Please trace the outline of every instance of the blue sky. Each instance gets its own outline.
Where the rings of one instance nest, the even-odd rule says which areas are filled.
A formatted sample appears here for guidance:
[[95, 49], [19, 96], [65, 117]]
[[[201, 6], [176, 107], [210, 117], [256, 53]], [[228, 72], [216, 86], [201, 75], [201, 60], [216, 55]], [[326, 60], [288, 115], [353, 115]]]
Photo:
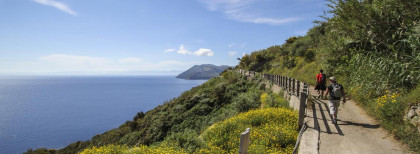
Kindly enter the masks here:
[[312, 21], [317, 20], [327, 8], [325, 0], [0, 0], [0, 74], [93, 75], [129, 75], [176, 74], [196, 64], [235, 65], [239, 62], [235, 60], [245, 54], [274, 45], [280, 45], [288, 38], [292, 36], [304, 35], [313, 25]]

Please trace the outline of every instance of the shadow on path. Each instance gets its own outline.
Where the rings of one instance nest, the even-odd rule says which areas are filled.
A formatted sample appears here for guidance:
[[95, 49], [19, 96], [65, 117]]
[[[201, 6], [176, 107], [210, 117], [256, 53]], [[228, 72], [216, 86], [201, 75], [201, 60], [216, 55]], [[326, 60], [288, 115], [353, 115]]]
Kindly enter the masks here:
[[[322, 109], [322, 105], [320, 104], [323, 104], [326, 109], [326, 111], [327, 111], [330, 118], [331, 119], [333, 119], [332, 115], [330, 113], [328, 105], [324, 102], [323, 102], [320, 100], [314, 99], [316, 100], [313, 100], [314, 105], [315, 103], [318, 104], [320, 112], [321, 112], [322, 116], [322, 120], [323, 120], [327, 130], [328, 135], [329, 134], [334, 134], [331, 131], [331, 130], [328, 124], [328, 121], [325, 115], [324, 114], [324, 110]], [[337, 124], [334, 124], [334, 126], [336, 129], [339, 135], [344, 136], [344, 134], [340, 127], [339, 126], [338, 122]]]
[[328, 134], [332, 134], [330, 127], [329, 127], [327, 119], [324, 113], [324, 109], [323, 111], [321, 104], [317, 102], [316, 102], [319, 107], [319, 108], [322, 118], [324, 124], [327, 132]]
[[319, 125], [316, 111], [315, 107], [315, 103], [312, 103], [313, 116], [314, 122], [314, 129], [318, 131], [320, 131], [320, 129]]
[[342, 122], [344, 123], [339, 125], [351, 125], [360, 126], [365, 128], [376, 129], [380, 127], [380, 125], [378, 124], [374, 125], [368, 124], [356, 123], [349, 121], [345, 121], [337, 120]]

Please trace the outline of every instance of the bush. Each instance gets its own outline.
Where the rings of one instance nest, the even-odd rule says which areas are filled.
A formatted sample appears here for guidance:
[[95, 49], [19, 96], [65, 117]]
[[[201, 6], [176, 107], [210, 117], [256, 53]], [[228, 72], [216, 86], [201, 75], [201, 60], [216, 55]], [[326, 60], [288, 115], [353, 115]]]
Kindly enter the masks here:
[[132, 131], [138, 129], [138, 125], [137, 121], [126, 121], [125, 126], [126, 124], [129, 128], [130, 126], [130, 128]]
[[[264, 108], [275, 107], [281, 107], [288, 108], [289, 106], [289, 102], [283, 98], [280, 94], [275, 94], [271, 92], [267, 93], [262, 93], [260, 98]], [[281, 94], [284, 92], [280, 92]]]
[[235, 99], [234, 97], [233, 103], [234, 103], [236, 108], [238, 112], [243, 112], [260, 107], [259, 93], [255, 91], [249, 91], [251, 92], [243, 93], [239, 94]]
[[188, 153], [182, 150], [183, 149], [179, 150], [175, 148], [170, 145], [153, 146], [149, 146], [141, 145], [140, 146], [129, 149], [124, 152], [124, 154], [161, 154], [186, 154]]
[[138, 142], [142, 137], [141, 135], [143, 134], [139, 131], [135, 131], [133, 132], [132, 132], [126, 135], [120, 139], [118, 143], [121, 144], [129, 145], [138, 144]]
[[114, 145], [110, 144], [112, 145], [101, 146], [103, 147], [98, 147], [94, 146], [94, 147], [83, 150], [80, 154], [93, 154], [102, 153], [106, 153], [121, 154], [128, 149], [128, 147], [124, 145]]
[[176, 149], [169, 145], [153, 146], [148, 146], [142, 145], [130, 148], [130, 147], [123, 145], [115, 145], [111, 144], [106, 146], [98, 147], [93, 147], [86, 149], [79, 154], [93, 154], [102, 153], [106, 154], [110, 153], [115, 154], [132, 154], [145, 153], [150, 154], [148, 153], [157, 154], [162, 154], [166, 153], [177, 154], [187, 154], [184, 151]]
[[194, 153], [196, 150], [201, 148], [204, 147], [204, 142], [198, 138], [198, 135], [196, 131], [190, 129], [186, 129], [182, 132], [173, 133], [166, 138], [164, 142], [167, 144], [173, 144], [183, 149], [189, 153]]
[[315, 60], [315, 51], [314, 53], [313, 49], [308, 49], [305, 54], [305, 61], [310, 62]]
[[137, 121], [137, 120], [142, 118], [146, 115], [142, 112], [138, 112], [134, 118], [133, 117], [133, 121]]
[[405, 113], [400, 111], [404, 111], [404, 104], [400, 101], [399, 96], [400, 98], [400, 94], [396, 93], [391, 93], [387, 91], [387, 94], [382, 96], [377, 99], [377, 103], [376, 107], [377, 113], [382, 122], [392, 122], [396, 124], [401, 124], [403, 119], [404, 114]]
[[279, 108], [266, 108], [268, 109], [254, 110], [240, 114], [232, 118], [216, 123], [206, 130], [202, 135], [202, 137], [208, 147], [217, 147], [226, 152], [224, 153], [237, 153], [239, 146], [240, 138], [239, 134], [247, 128], [251, 128], [250, 137], [250, 144], [248, 150], [249, 153], [292, 153], [298, 135], [297, 126], [297, 113], [289, 109]]

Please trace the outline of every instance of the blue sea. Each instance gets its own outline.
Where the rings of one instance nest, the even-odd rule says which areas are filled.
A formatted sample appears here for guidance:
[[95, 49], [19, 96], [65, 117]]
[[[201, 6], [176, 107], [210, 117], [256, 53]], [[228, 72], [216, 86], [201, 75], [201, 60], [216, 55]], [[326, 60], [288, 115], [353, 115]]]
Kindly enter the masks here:
[[183, 92], [188, 90], [205, 82], [205, 80], [187, 80], [177, 79], [173, 76], [135, 76], [101, 77], [97, 76], [87, 77], [40, 76], [14, 76], [12, 77], [0, 77], [0, 154], [7, 154], [21, 153], [30, 148], [36, 149], [41, 147], [52, 148], [61, 148], [73, 142], [81, 140], [88, 140], [95, 135], [120, 126], [124, 122], [133, 118], [137, 112], [150, 110], [166, 101], [179, 96]]

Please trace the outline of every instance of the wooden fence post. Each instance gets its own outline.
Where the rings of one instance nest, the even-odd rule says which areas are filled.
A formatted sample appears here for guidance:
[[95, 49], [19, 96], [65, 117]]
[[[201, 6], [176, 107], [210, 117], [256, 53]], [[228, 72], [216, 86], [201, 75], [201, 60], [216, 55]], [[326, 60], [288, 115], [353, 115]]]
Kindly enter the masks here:
[[295, 91], [295, 82], [296, 84], [295, 80], [296, 81], [293, 77], [292, 84], [292, 95]]
[[284, 89], [285, 83], [285, 81], [284, 83], [285, 79], [285, 76], [282, 76], [282, 86]]
[[239, 154], [247, 154], [248, 152], [247, 153], [249, 143], [250, 129], [251, 128], [247, 128], [242, 134], [241, 132], [240, 141]]
[[300, 96], [300, 82], [301, 81], [297, 80], [297, 88], [296, 92], [298, 97]]
[[282, 86], [282, 77], [284, 77], [280, 75], [279, 78], [279, 84], [281, 88]]
[[275, 75], [275, 84], [278, 85], [277, 79], [278, 81], [278, 75]]
[[277, 75], [273, 75], [273, 82], [276, 86], [277, 83], [276, 82]]
[[270, 75], [270, 80], [273, 84], [273, 75]]
[[303, 126], [305, 113], [305, 105], [307, 97], [306, 92], [301, 92], [300, 102], [299, 111], [299, 118], [298, 123], [299, 129]]

